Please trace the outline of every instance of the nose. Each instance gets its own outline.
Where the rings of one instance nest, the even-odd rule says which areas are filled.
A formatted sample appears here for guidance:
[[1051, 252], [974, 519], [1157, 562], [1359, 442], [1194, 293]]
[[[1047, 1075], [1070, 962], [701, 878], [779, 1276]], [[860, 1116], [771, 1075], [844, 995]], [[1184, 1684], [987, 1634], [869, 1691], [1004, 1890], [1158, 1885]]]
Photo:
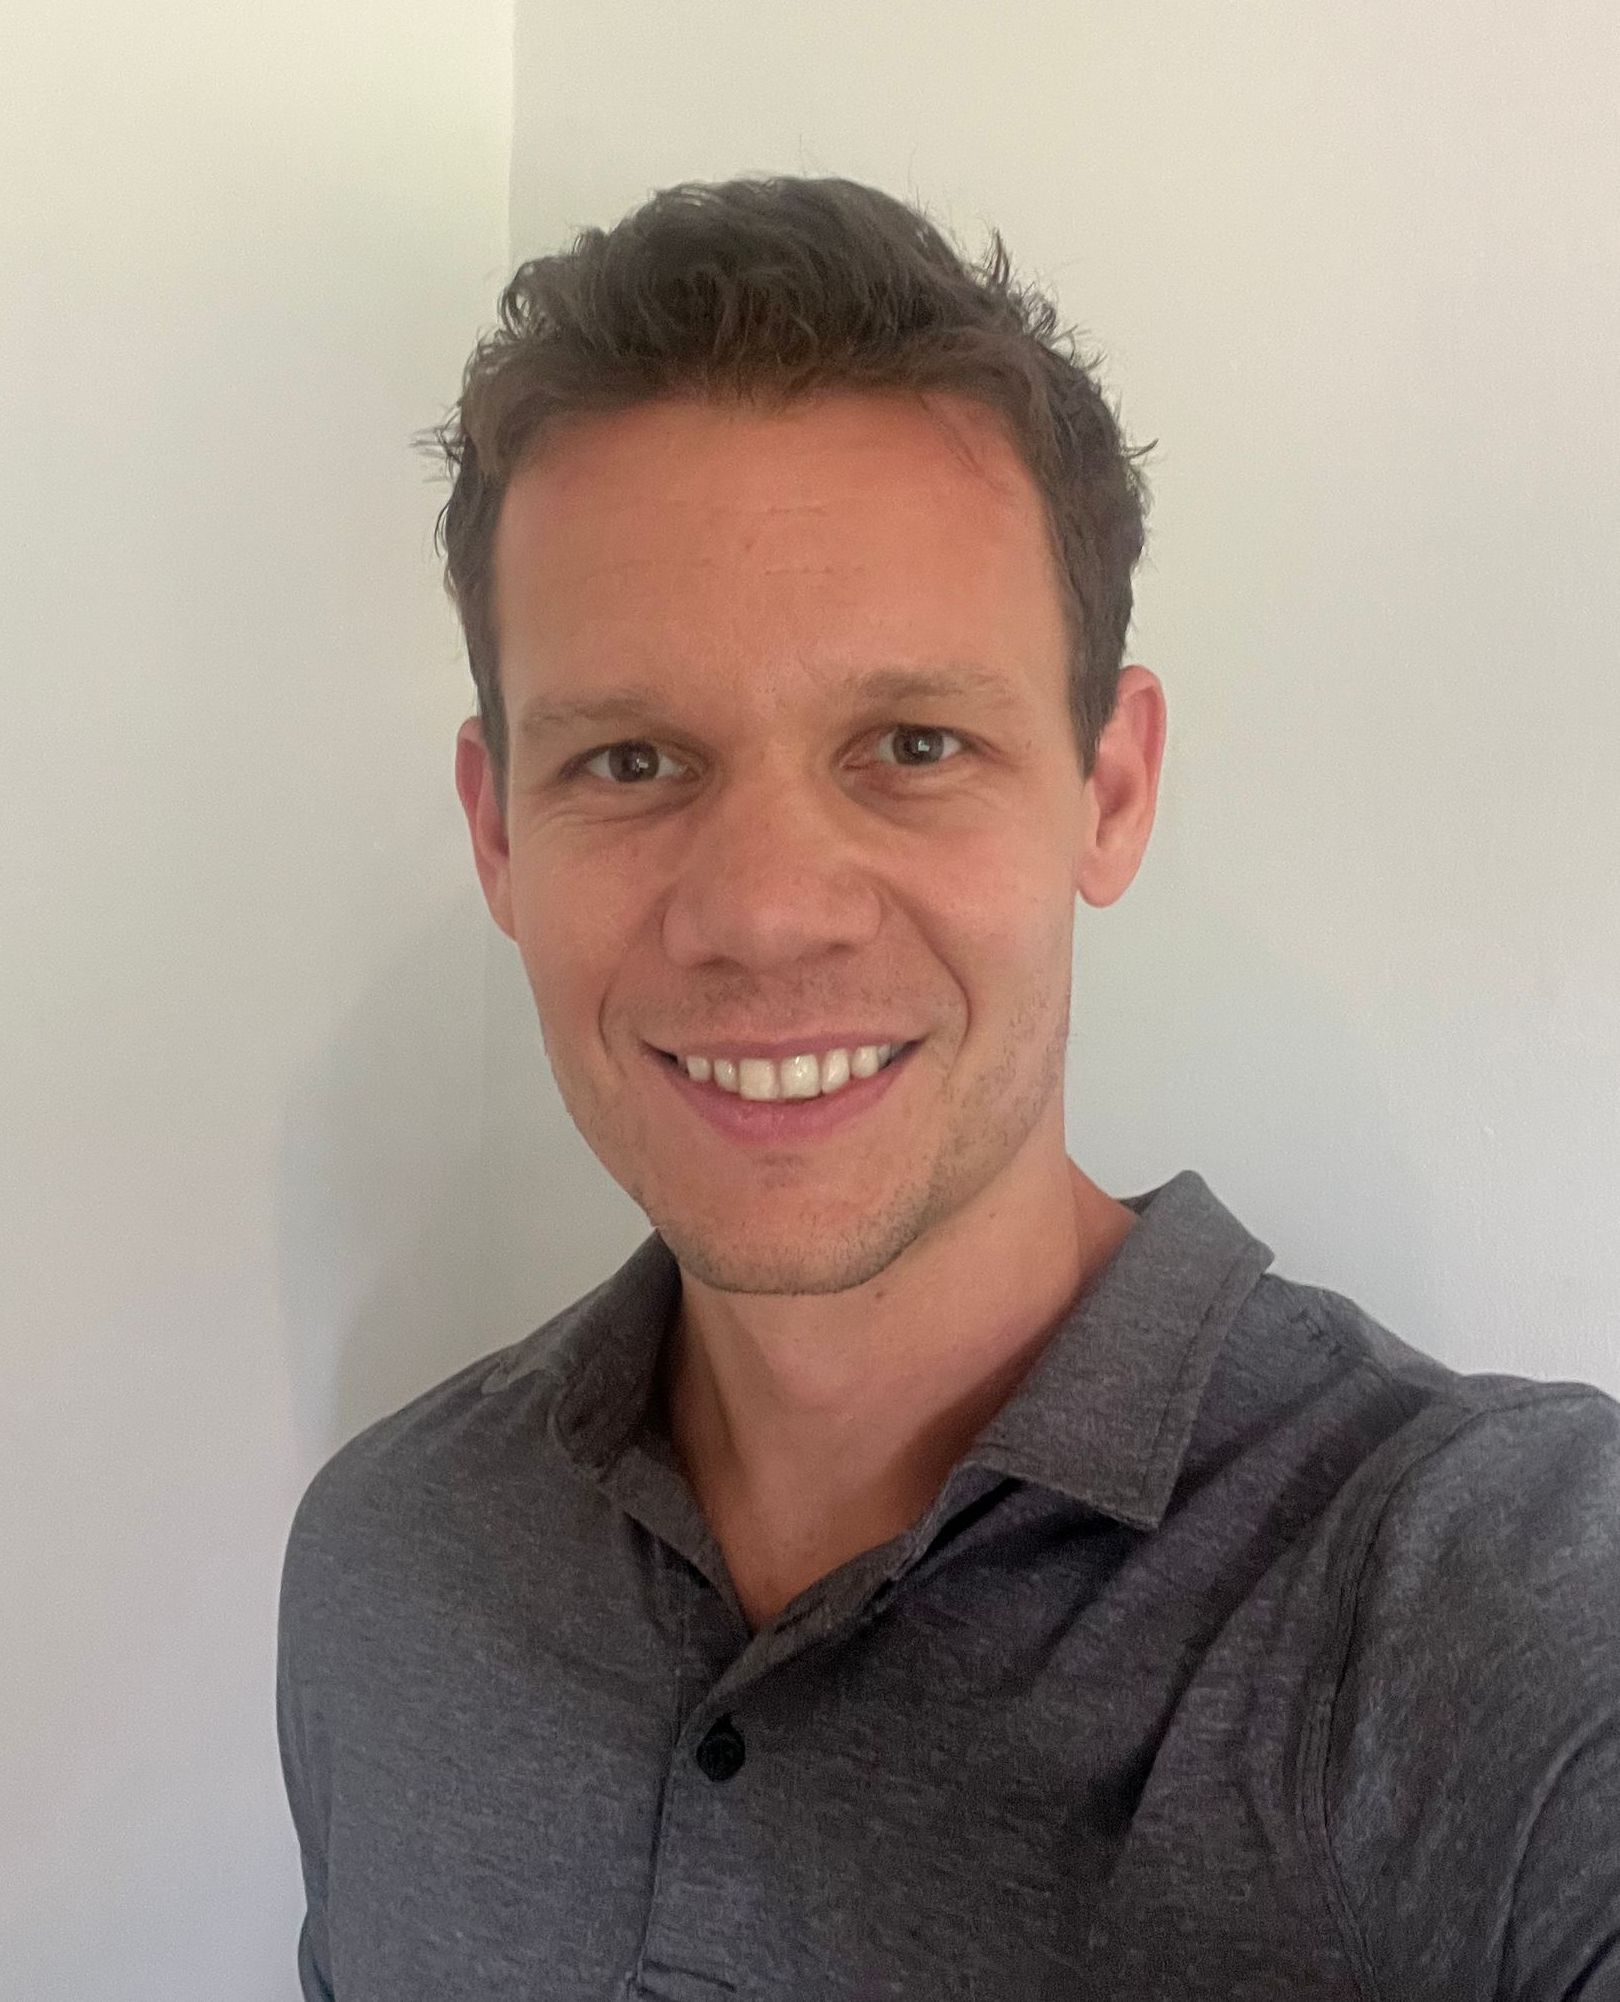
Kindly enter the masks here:
[[663, 916], [663, 941], [670, 960], [683, 968], [723, 960], [759, 973], [779, 970], [837, 948], [861, 947], [874, 939], [881, 920], [882, 902], [872, 874], [874, 834], [881, 841], [882, 829], [860, 830], [852, 804], [832, 787], [770, 761], [745, 777], [733, 776], [707, 800], [687, 812], [690, 832]]

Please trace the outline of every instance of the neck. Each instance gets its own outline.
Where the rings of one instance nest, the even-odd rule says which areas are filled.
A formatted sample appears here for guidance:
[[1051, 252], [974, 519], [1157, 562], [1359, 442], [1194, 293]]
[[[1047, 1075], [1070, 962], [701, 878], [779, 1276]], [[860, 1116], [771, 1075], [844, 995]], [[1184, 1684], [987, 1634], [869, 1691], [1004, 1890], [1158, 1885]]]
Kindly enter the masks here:
[[683, 1274], [682, 1298], [661, 1371], [671, 1441], [710, 1519], [756, 1525], [762, 1538], [799, 1545], [821, 1534], [863, 1548], [898, 1532], [923, 1512], [962, 1453], [1026, 1375], [1064, 1314], [1104, 1269], [1138, 1219], [1059, 1153], [1000, 1181], [869, 1282], [836, 1295], [770, 1296], [720, 1293]]

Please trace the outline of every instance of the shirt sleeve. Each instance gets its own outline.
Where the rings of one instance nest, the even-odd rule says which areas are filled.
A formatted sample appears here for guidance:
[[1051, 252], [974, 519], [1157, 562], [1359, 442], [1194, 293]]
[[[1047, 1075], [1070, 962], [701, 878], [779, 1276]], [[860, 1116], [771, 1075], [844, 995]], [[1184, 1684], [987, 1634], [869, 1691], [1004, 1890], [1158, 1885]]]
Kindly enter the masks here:
[[1463, 1414], [1413, 1460], [1383, 1500], [1350, 1591], [1344, 1655], [1327, 1727], [1323, 1813], [1330, 1866], [1379, 1998], [1417, 2002], [1620, 2002], [1620, 1404], [1588, 1385], [1534, 1385], [1522, 1396]]
[[330, 1794], [326, 1763], [319, 1753], [322, 1735], [313, 1716], [301, 1672], [303, 1609], [299, 1575], [299, 1532], [296, 1520], [283, 1565], [278, 1622], [276, 1680], [277, 1731], [286, 1792], [299, 1846], [306, 1907], [297, 1942], [296, 1963], [303, 2002], [334, 2002], [326, 1908], [326, 1832]]

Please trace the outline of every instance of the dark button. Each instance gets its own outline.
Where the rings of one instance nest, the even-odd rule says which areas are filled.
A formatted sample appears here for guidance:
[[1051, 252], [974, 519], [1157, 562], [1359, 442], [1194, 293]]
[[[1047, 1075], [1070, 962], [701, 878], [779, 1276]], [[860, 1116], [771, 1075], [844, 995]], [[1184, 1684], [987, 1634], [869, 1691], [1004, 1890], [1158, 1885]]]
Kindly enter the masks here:
[[697, 1747], [694, 1756], [700, 1768], [711, 1781], [722, 1782], [728, 1780], [742, 1767], [746, 1756], [744, 1742], [728, 1715], [721, 1718], [711, 1727]]

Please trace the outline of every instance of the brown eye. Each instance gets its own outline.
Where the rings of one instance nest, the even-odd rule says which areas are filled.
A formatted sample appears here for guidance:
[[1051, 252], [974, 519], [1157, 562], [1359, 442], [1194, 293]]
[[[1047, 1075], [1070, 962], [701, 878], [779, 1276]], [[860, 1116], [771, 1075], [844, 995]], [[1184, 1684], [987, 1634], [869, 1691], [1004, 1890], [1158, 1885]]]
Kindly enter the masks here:
[[939, 747], [943, 739], [960, 745], [963, 741], [950, 731], [938, 727], [900, 725], [886, 732], [882, 741], [895, 740], [898, 747], [897, 756], [881, 760], [895, 763], [908, 768], [926, 767], [946, 761], [946, 756]]
[[658, 760], [665, 755], [657, 746], [646, 740], [626, 740], [596, 752], [580, 766], [581, 771], [589, 772], [602, 760], [607, 760], [608, 770], [600, 775], [617, 784], [632, 784], [657, 776]]

